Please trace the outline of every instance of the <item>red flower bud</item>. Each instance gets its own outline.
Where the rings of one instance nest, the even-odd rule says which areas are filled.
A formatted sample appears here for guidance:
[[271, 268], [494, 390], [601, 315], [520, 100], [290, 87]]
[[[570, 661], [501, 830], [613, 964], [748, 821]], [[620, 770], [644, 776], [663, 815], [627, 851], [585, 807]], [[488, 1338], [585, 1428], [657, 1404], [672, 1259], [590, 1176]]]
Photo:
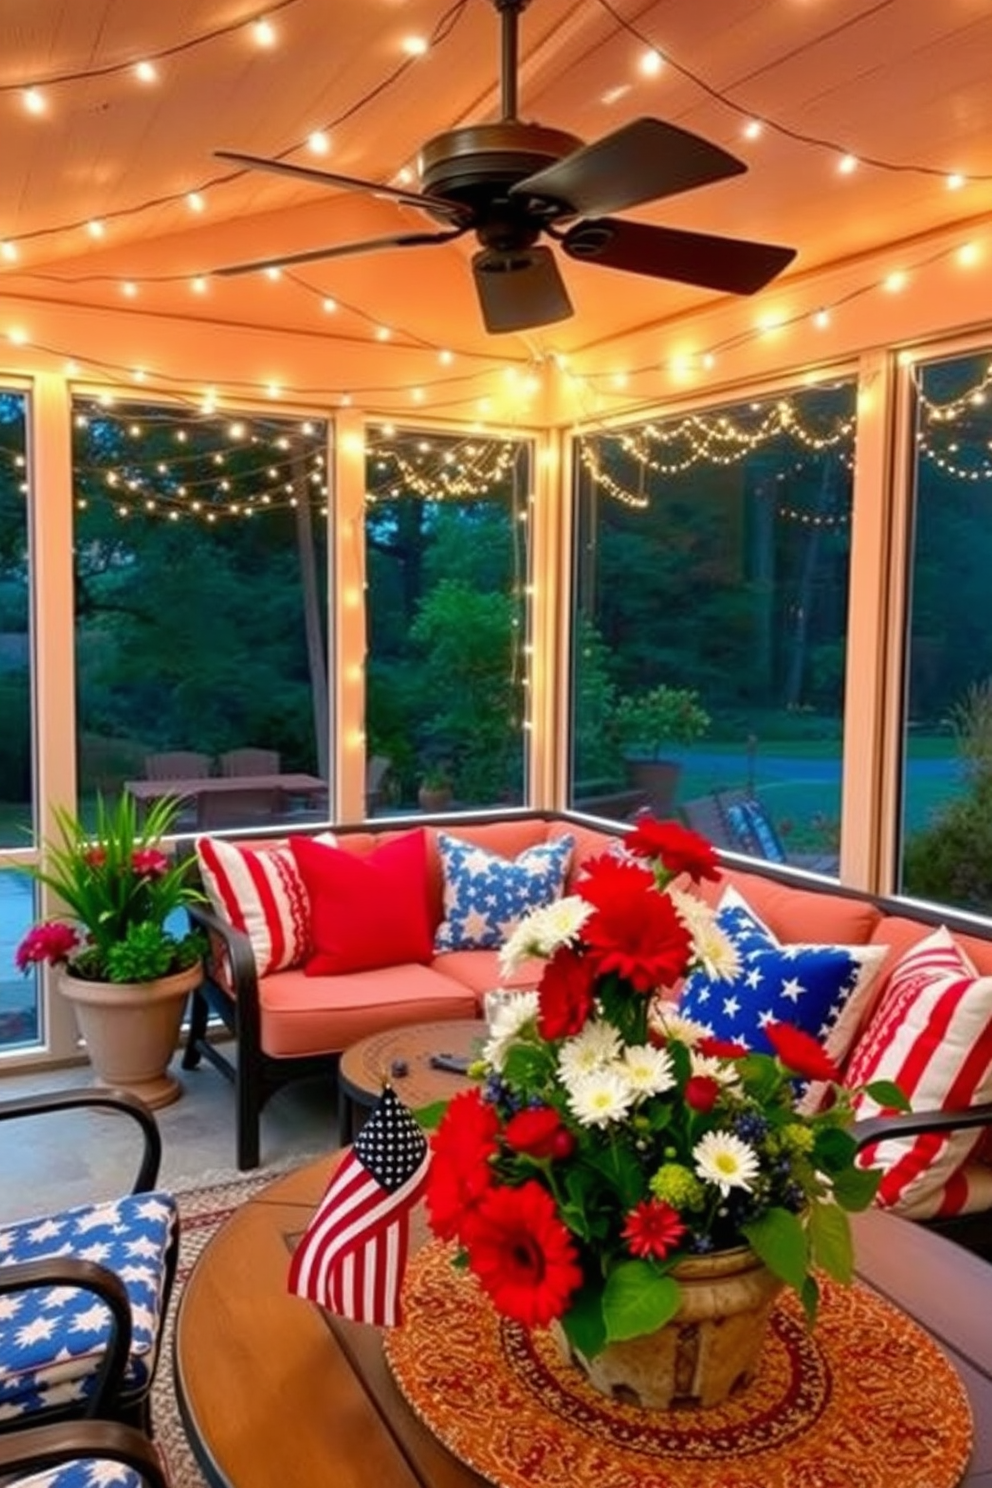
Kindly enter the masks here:
[[686, 1083], [684, 1093], [686, 1102], [692, 1109], [702, 1112], [708, 1112], [712, 1110], [720, 1094], [720, 1084], [715, 1078], [709, 1075], [695, 1075], [690, 1077]]
[[[563, 1127], [558, 1113], [548, 1106], [521, 1110], [509, 1120], [503, 1134], [504, 1141], [514, 1151], [539, 1159], [568, 1156], [574, 1141]], [[571, 1144], [566, 1152], [559, 1151], [561, 1137]]]

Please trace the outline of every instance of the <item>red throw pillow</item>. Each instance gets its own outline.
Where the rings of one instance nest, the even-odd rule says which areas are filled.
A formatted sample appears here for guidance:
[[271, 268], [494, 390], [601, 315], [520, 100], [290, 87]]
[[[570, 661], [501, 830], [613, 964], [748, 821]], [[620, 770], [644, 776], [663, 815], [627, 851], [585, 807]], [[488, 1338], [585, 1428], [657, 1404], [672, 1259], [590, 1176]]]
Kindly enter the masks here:
[[418, 828], [378, 847], [363, 857], [338, 848], [323, 846], [306, 837], [290, 837], [290, 844], [310, 901], [312, 952], [304, 968], [307, 976], [340, 974], [407, 962], [427, 964], [433, 957], [433, 937], [428, 910], [426, 833]]

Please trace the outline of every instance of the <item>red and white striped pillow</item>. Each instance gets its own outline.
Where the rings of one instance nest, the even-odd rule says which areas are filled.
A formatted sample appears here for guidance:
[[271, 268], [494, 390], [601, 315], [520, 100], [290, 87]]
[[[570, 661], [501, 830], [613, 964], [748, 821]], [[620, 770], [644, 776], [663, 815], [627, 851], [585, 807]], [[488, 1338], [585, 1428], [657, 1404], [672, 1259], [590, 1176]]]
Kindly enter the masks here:
[[[980, 975], [946, 929], [941, 927], [905, 953], [891, 973], [879, 1003], [852, 1054], [844, 1076], [848, 1086], [859, 1086], [880, 1078], [896, 1081], [915, 1110], [960, 1109], [992, 1099], [992, 977]], [[982, 1132], [963, 1131], [950, 1134], [933, 1133], [881, 1141], [864, 1150], [860, 1162], [885, 1171], [876, 1202], [915, 1219], [959, 1212], [969, 1203], [969, 1185], [962, 1181], [962, 1169], [982, 1143]], [[874, 1116], [881, 1109], [866, 1095], [857, 1100], [858, 1117]]]
[[[285, 839], [251, 848], [212, 837], [200, 837], [195, 845], [204, 888], [215, 912], [250, 938], [258, 977], [304, 963], [310, 948], [310, 910], [308, 896], [293, 853]], [[334, 846], [337, 839], [328, 832], [315, 840]]]

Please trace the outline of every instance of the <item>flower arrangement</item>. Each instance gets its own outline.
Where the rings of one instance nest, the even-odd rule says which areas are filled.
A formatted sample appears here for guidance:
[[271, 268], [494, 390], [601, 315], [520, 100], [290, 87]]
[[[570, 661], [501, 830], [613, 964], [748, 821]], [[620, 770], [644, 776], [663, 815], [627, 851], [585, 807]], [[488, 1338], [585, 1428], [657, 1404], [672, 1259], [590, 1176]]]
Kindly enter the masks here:
[[122, 983], [149, 982], [195, 965], [205, 950], [203, 936], [197, 930], [178, 937], [166, 928], [166, 921], [177, 908], [204, 898], [189, 879], [193, 856], [175, 859], [162, 849], [162, 841], [174, 823], [180, 803], [164, 798], [151, 806], [140, 828], [134, 799], [124, 793], [114, 807], [97, 798], [95, 830], [91, 831], [67, 810], [54, 811], [60, 840], [43, 844], [40, 866], [13, 865], [54, 891], [73, 917], [49, 920], [30, 929], [15, 951], [16, 965], [25, 973], [37, 963], [64, 964], [77, 979]]
[[[609, 1344], [655, 1331], [676, 1315], [680, 1304], [679, 1262], [726, 1248], [749, 1246], [774, 1274], [797, 1290], [811, 1321], [817, 1308], [817, 1268], [845, 1281], [853, 1274], [847, 1210], [868, 1207], [879, 1176], [856, 1166], [850, 1093], [840, 1088], [838, 1071], [814, 1039], [784, 1024], [767, 1026], [775, 1056], [717, 1042], [656, 995], [701, 963], [716, 976], [732, 976], [737, 959], [700, 898], [675, 886], [677, 875], [718, 878], [714, 852], [706, 840], [678, 825], [642, 817], [624, 840], [624, 853], [587, 860], [574, 894], [531, 914], [512, 933], [501, 955], [506, 970], [535, 954], [546, 962], [537, 992], [519, 992], [499, 1008], [474, 1073], [482, 1084], [452, 1099], [436, 1129], [426, 1199], [434, 1234], [455, 1243], [500, 1313], [528, 1327], [559, 1321], [571, 1345], [589, 1359]], [[796, 1110], [796, 1080], [827, 1080], [833, 1100], [812, 1117]], [[882, 1105], [906, 1107], [898, 1089], [880, 1081], [870, 1092]]]

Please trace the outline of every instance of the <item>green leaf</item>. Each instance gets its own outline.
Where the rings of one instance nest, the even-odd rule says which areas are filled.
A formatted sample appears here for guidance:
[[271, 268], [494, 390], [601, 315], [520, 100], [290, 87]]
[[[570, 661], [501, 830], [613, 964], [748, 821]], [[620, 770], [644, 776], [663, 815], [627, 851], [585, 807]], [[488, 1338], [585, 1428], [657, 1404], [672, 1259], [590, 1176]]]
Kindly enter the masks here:
[[584, 1154], [584, 1165], [605, 1181], [624, 1211], [630, 1210], [647, 1195], [647, 1175], [638, 1155], [619, 1143], [611, 1143]]
[[814, 1164], [828, 1174], [837, 1175], [850, 1170], [857, 1154], [857, 1143], [847, 1130], [831, 1126], [821, 1126], [816, 1129], [814, 1141]]
[[835, 1279], [848, 1285], [853, 1278], [854, 1263], [850, 1224], [847, 1214], [837, 1203], [812, 1203], [809, 1210], [807, 1230], [812, 1261]]
[[426, 1131], [432, 1131], [436, 1129], [447, 1110], [449, 1102], [444, 1100], [439, 1100], [418, 1108], [412, 1113], [419, 1125]]
[[833, 1175], [832, 1181], [834, 1198], [846, 1211], [859, 1212], [868, 1208], [874, 1199], [883, 1175], [881, 1170], [854, 1168]]
[[560, 1320], [564, 1331], [571, 1345], [587, 1358], [591, 1358], [603, 1348], [606, 1342], [606, 1330], [603, 1314], [603, 1294], [600, 1286], [586, 1283], [573, 1297], [567, 1312]]
[[867, 1094], [875, 1103], [884, 1109], [904, 1112], [908, 1112], [912, 1109], [910, 1103], [901, 1089], [895, 1082], [885, 1079], [880, 1079], [869, 1083], [864, 1087]]
[[742, 1226], [742, 1232], [753, 1250], [772, 1272], [800, 1292], [808, 1270], [809, 1257], [806, 1231], [798, 1216], [782, 1208], [772, 1207], [761, 1217]]
[[815, 1325], [818, 1307], [820, 1292], [819, 1286], [814, 1276], [810, 1274], [806, 1276], [799, 1293], [800, 1300], [806, 1317], [808, 1327], [811, 1328]]
[[547, 1045], [538, 1045], [518, 1041], [511, 1046], [506, 1054], [502, 1075], [507, 1084], [528, 1094], [540, 1089], [553, 1072], [554, 1060]]
[[677, 1312], [680, 1301], [680, 1288], [672, 1276], [661, 1272], [646, 1260], [630, 1260], [615, 1267], [608, 1277], [603, 1295], [602, 1309], [608, 1342], [620, 1341], [655, 1331], [669, 1321]]

